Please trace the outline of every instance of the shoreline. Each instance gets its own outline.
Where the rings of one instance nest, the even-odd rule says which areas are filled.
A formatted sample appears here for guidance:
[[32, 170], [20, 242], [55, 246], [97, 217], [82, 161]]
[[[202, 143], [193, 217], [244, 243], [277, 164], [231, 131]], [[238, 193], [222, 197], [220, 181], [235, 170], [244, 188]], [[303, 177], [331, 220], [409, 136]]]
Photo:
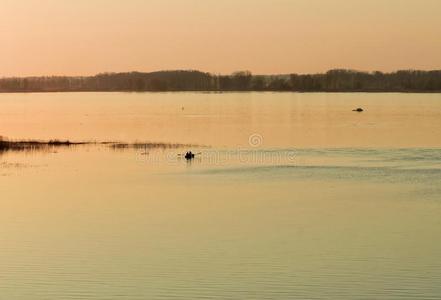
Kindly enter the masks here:
[[323, 91], [297, 91], [275, 90], [229, 90], [225, 91], [213, 90], [175, 90], [153, 91], [145, 90], [147, 91], [125, 90], [48, 90], [46, 91], [36, 90], [30, 91], [0, 91], [0, 94], [32, 94], [55, 93], [141, 93], [210, 93], [216, 94], [231, 93], [277, 93], [310, 94], [382, 94], [382, 93], [387, 94], [441, 94], [441, 90], [431, 91], [425, 91], [407, 90], [403, 91], [395, 90], [389, 90], [385, 91], [379, 90], [371, 91], [373, 90], [363, 90], [347, 91], [341, 90], [333, 91], [335, 90]]

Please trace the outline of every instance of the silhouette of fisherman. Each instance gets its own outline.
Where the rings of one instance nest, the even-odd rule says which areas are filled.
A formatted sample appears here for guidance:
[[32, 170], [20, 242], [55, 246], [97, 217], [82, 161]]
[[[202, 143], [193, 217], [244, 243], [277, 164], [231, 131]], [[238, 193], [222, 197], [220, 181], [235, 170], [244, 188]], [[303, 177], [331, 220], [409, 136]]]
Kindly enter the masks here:
[[195, 156], [195, 154], [194, 154], [190, 151], [185, 154], [185, 159], [188, 160], [192, 160]]

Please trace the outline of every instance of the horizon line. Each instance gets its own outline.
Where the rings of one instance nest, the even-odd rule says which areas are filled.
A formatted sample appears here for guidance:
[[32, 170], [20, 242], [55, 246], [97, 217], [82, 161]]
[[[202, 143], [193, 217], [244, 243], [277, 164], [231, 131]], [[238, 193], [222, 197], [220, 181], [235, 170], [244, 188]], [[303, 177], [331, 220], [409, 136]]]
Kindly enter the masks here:
[[343, 71], [359, 73], [373, 74], [378, 72], [385, 74], [391, 74], [404, 71], [407, 72], [437, 72], [441, 71], [441, 68], [437, 69], [420, 69], [406, 68], [398, 69], [391, 71], [372, 70], [370, 71], [356, 69], [350, 68], [333, 68], [325, 71], [317, 72], [310, 72], [298, 73], [294, 72], [286, 73], [254, 73], [249, 70], [237, 70], [230, 73], [224, 73], [210, 72], [204, 71], [197, 69], [167, 69], [148, 71], [130, 70], [132, 71], [108, 71], [100, 72], [88, 75], [53, 75], [55, 74], [47, 75], [12, 75], [0, 76], [0, 79], [23, 78], [53, 77], [73, 77], [71, 78], [80, 77], [93, 77], [101, 75], [124, 74], [138, 73], [142, 74], [146, 74], [166, 72], [198, 72], [215, 76], [230, 76], [236, 73], [245, 72], [249, 72], [253, 76], [286, 76], [294, 74], [299, 75], [319, 75], [326, 74], [332, 71]]

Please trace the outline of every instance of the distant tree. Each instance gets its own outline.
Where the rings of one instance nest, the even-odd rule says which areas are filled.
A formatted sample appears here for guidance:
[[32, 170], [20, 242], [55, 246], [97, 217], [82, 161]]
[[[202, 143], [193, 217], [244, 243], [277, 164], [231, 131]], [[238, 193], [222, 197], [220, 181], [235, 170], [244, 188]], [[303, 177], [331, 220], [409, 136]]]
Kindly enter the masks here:
[[239, 71], [232, 74], [233, 88], [236, 90], [249, 90], [251, 86], [252, 75], [250, 71]]
[[284, 78], [276, 77], [270, 80], [268, 87], [269, 90], [278, 91], [286, 91], [291, 90], [291, 88], [290, 81]]
[[0, 92], [29, 92], [72, 91], [247, 91], [251, 90], [260, 91], [264, 90], [281, 91], [331, 91], [350, 92], [357, 91], [436, 92], [441, 92], [441, 70], [427, 71], [405, 70], [389, 73], [383, 73], [378, 71], [370, 73], [350, 70], [337, 69], [321, 74], [307, 74], [275, 75], [271, 76], [259, 75], [254, 76], [248, 71], [235, 72], [231, 75], [214, 75], [197, 71], [164, 71], [148, 73], [133, 72], [127, 73], [105, 73], [87, 77], [70, 77], [56, 76], [50, 77], [0, 78]]
[[251, 89], [255, 91], [261, 91], [265, 89], [266, 87], [264, 77], [260, 76], [254, 76], [251, 81]]
[[167, 85], [166, 81], [158, 78], [153, 78], [149, 83], [149, 90], [154, 91], [166, 91], [167, 89]]

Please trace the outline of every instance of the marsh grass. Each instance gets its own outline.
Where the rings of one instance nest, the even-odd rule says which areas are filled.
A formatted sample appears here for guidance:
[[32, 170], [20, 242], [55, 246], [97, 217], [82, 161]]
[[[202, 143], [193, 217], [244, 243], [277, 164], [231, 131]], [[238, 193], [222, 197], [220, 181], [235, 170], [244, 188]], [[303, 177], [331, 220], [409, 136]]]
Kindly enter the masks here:
[[169, 143], [157, 143], [153, 142], [143, 143], [137, 142], [135, 143], [111, 143], [110, 145], [112, 149], [116, 150], [133, 149], [138, 150], [165, 149], [175, 149], [189, 147], [201, 147], [201, 146], [189, 144]]
[[0, 153], [11, 151], [41, 151], [50, 150], [54, 148], [68, 147], [80, 145], [102, 145], [109, 146], [113, 150], [127, 150], [131, 149], [138, 150], [144, 150], [146, 151], [156, 149], [174, 149], [190, 147], [200, 147], [202, 146], [189, 144], [169, 143], [147, 142], [143, 142], [127, 143], [107, 141], [103, 142], [74, 142], [67, 140], [61, 140], [55, 139], [47, 141], [37, 140], [10, 140], [1, 136], [0, 137]]
[[0, 152], [13, 151], [23, 151], [42, 150], [50, 148], [59, 147], [67, 147], [75, 145], [88, 144], [84, 142], [72, 142], [68, 140], [58, 140], [56, 139], [47, 141], [33, 140], [10, 140], [0, 136]]

